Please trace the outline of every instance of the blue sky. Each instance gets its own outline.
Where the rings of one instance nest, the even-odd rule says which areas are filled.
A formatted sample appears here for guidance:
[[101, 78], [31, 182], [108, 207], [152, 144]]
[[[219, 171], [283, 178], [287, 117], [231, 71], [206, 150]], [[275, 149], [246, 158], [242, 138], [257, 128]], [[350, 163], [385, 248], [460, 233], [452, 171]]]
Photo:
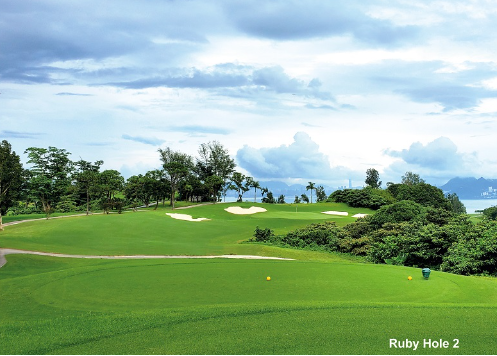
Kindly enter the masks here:
[[497, 19], [497, 1], [316, 1], [312, 0], [290, 1], [105, 1], [65, 2], [49, 0], [3, 0], [0, 17], [0, 139], [7, 139], [19, 154], [29, 147], [55, 147], [68, 149], [74, 160], [105, 160], [104, 169], [118, 169], [126, 176], [161, 167], [157, 148], [169, 147], [195, 155], [200, 144], [215, 140], [227, 147], [237, 162], [239, 170], [260, 180], [278, 179], [290, 183], [314, 181], [331, 185], [362, 185], [367, 168], [377, 168], [383, 182], [398, 182], [405, 171], [417, 172], [430, 183], [442, 184], [454, 176], [496, 177], [495, 139], [497, 110], [497, 66], [495, 26]]

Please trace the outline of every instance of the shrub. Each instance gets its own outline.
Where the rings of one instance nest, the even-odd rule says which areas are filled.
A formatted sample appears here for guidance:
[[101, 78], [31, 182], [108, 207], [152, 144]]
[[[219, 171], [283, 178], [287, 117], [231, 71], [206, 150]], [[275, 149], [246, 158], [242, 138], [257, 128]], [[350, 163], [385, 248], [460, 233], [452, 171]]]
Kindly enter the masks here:
[[397, 201], [408, 200], [415, 202], [426, 207], [442, 208], [446, 210], [452, 211], [452, 206], [449, 200], [444, 195], [442, 190], [436, 187], [426, 183], [419, 183], [414, 185], [402, 184], [390, 184], [387, 189]]
[[255, 230], [254, 235], [252, 235], [256, 238], [252, 240], [258, 242], [265, 242], [270, 241], [274, 234], [273, 230], [269, 229], [270, 228], [260, 229], [258, 225]]
[[340, 230], [334, 222], [325, 222], [323, 223], [315, 223], [302, 228], [290, 232], [282, 238], [282, 242], [291, 246], [298, 247], [304, 247], [314, 245], [321, 246], [333, 251], [337, 250], [338, 243], [340, 232]]
[[398, 223], [410, 221], [420, 220], [424, 220], [426, 216], [426, 212], [424, 208], [419, 204], [412, 201], [405, 200], [382, 207], [373, 215], [369, 217], [368, 221], [370, 222], [373, 227], [377, 229], [382, 227], [385, 223]]
[[494, 207], [490, 207], [483, 210], [483, 215], [487, 218], [491, 220], [496, 220], [497, 218], [497, 206], [492, 206]]
[[345, 203], [352, 207], [359, 207], [370, 208], [376, 210], [385, 205], [393, 203], [395, 200], [388, 191], [367, 187], [359, 190], [355, 189], [350, 189], [338, 190], [334, 192], [329, 196], [328, 201], [341, 203]]
[[493, 221], [485, 220], [475, 225], [471, 225], [465, 232], [465, 234], [459, 236], [459, 240], [449, 248], [448, 252], [444, 257], [441, 269], [445, 271], [466, 275], [474, 274], [497, 275], [497, 222]]

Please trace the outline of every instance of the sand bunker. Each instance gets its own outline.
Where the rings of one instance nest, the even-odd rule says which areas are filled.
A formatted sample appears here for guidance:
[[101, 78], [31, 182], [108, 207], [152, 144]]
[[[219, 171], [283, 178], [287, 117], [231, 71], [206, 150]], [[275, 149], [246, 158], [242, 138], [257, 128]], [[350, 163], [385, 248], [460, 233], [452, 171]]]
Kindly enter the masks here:
[[224, 210], [230, 213], [240, 215], [244, 215], [253, 214], [261, 212], [265, 212], [268, 211], [264, 208], [259, 207], [255, 207], [253, 206], [247, 209], [248, 208], [236, 207], [238, 206], [233, 206], [225, 209]]
[[203, 218], [199, 218], [193, 219], [191, 215], [185, 214], [167, 213], [165, 214], [175, 219], [179, 219], [180, 220], [197, 222], [202, 221], [206, 221], [211, 219]]
[[362, 218], [368, 215], [369, 214], [356, 214], [351, 217], [358, 218]]
[[326, 211], [321, 213], [327, 214], [332, 215], [348, 216], [348, 212], [331, 211]]

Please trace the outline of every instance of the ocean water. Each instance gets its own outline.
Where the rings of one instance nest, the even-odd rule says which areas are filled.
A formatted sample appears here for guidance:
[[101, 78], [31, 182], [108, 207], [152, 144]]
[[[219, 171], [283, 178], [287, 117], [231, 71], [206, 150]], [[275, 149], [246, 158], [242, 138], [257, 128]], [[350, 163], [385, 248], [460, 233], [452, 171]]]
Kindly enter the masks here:
[[489, 207], [497, 205], [497, 199], [483, 199], [465, 200], [461, 199], [461, 201], [464, 205], [468, 214], [474, 214], [476, 209], [477, 210], [482, 210]]

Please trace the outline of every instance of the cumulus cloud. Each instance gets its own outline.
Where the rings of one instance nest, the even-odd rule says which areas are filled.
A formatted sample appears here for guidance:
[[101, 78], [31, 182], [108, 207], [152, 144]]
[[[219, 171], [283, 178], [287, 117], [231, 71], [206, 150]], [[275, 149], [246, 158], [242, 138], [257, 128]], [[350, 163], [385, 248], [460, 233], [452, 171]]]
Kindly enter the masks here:
[[297, 132], [294, 137], [294, 142], [289, 145], [282, 145], [278, 147], [266, 148], [257, 149], [246, 145], [237, 152], [236, 158], [240, 166], [254, 176], [258, 178], [299, 178], [329, 180], [333, 178], [336, 172], [331, 167], [327, 156], [320, 152], [318, 144], [313, 141], [309, 135], [303, 132]]
[[457, 152], [457, 146], [448, 138], [444, 137], [440, 137], [425, 145], [420, 142], [413, 143], [408, 149], [404, 149], [400, 151], [388, 150], [386, 152], [389, 156], [400, 158], [407, 163], [433, 169], [445, 170], [460, 166], [463, 162], [462, 155]]
[[419, 174], [424, 178], [437, 184], [442, 184], [449, 179], [458, 176], [469, 176], [479, 168], [478, 158], [473, 154], [464, 154], [459, 152], [457, 147], [448, 137], [440, 137], [424, 145], [420, 142], [412, 143], [408, 149], [398, 150], [385, 150], [385, 154], [400, 159], [392, 164], [385, 170], [385, 174], [397, 182], [403, 174], [408, 171], [412, 171]]

